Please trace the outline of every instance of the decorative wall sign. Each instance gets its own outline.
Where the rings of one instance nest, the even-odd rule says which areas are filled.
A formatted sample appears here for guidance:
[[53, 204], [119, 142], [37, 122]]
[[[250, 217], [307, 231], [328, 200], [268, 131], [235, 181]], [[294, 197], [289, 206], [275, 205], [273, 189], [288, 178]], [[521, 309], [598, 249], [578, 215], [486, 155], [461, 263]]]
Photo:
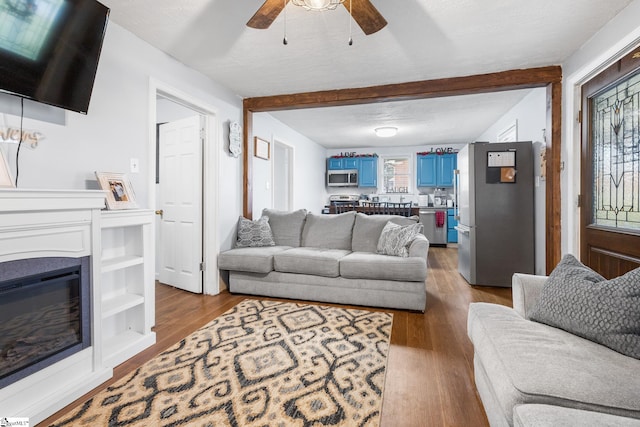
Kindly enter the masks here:
[[[14, 143], [16, 144], [20, 142], [21, 138], [21, 131], [19, 128], [7, 127], [0, 127], [0, 142]], [[26, 130], [22, 130], [22, 142], [29, 144], [32, 148], [36, 148], [39, 142], [46, 138], [44, 136], [40, 131]]]
[[238, 122], [230, 122], [229, 127], [229, 150], [232, 156], [238, 158], [242, 150], [241, 146], [241, 142], [242, 128]]
[[418, 155], [423, 155], [438, 154], [436, 155], [451, 154], [456, 153], [460, 150], [455, 149], [452, 147], [432, 147], [431, 146], [430, 151], [426, 151], [415, 153]]

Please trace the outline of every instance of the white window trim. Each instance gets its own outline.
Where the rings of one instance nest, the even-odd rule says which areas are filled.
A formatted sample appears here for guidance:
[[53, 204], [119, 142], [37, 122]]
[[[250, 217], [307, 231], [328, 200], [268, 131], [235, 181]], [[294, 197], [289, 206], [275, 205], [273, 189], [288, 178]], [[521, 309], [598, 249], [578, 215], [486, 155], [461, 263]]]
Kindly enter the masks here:
[[[380, 157], [381, 161], [379, 169], [379, 175], [378, 179], [380, 190], [380, 194], [385, 195], [396, 195], [413, 194], [415, 187], [415, 175], [414, 158], [411, 154], [405, 153], [398, 153], [400, 154], [389, 155], [385, 155]], [[408, 173], [409, 177], [409, 182], [408, 189], [407, 193], [387, 193], [385, 188], [384, 181], [384, 164], [387, 159], [400, 159], [405, 157], [408, 161], [409, 169]]]

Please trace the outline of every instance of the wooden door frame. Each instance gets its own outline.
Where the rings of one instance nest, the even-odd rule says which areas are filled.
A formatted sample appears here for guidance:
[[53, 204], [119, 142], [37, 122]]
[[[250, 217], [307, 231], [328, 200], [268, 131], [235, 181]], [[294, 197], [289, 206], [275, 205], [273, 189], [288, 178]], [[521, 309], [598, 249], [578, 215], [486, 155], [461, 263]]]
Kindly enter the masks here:
[[[590, 100], [597, 94], [615, 85], [640, 69], [640, 45], [636, 45], [631, 51], [611, 64], [594, 76], [580, 85], [580, 133], [580, 201], [579, 250], [581, 261], [590, 266], [589, 249], [586, 244], [585, 230], [589, 228], [592, 235], [596, 235], [601, 244], [611, 239], [611, 233], [615, 233], [617, 242], [623, 242], [629, 247], [636, 247], [638, 233], [630, 230], [612, 229], [608, 230], [604, 227], [592, 226], [592, 217], [593, 195], [590, 186], [594, 181], [592, 168], [593, 153], [590, 141], [592, 131], [591, 110], [592, 106]], [[639, 261], [637, 254], [623, 253], [615, 253], [603, 248], [591, 248], [592, 251], [605, 255], [610, 255], [637, 265]], [[616, 277], [629, 271], [624, 269], [608, 274], [612, 277]], [[605, 272], [599, 271], [603, 276], [608, 277]]]
[[550, 273], [561, 258], [561, 193], [560, 172], [561, 168], [562, 92], [562, 70], [559, 65], [538, 68], [522, 69], [485, 74], [367, 87], [249, 98], [243, 99], [243, 135], [244, 143], [243, 164], [244, 168], [243, 185], [243, 215], [247, 218], [252, 218], [252, 169], [251, 160], [253, 156], [253, 113], [332, 106], [343, 106], [361, 104], [422, 99], [474, 94], [543, 87], [547, 87], [546, 166], [546, 208], [545, 212], [546, 232], [546, 273]]

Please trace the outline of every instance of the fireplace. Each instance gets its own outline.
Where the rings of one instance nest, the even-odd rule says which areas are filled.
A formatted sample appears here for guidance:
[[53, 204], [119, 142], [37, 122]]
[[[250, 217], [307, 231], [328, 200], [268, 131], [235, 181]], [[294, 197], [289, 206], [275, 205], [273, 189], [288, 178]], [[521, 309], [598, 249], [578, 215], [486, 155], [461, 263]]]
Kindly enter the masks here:
[[7, 386], [90, 346], [91, 340], [90, 256], [78, 258], [58, 257], [48, 257], [9, 261], [0, 264], [0, 389]]

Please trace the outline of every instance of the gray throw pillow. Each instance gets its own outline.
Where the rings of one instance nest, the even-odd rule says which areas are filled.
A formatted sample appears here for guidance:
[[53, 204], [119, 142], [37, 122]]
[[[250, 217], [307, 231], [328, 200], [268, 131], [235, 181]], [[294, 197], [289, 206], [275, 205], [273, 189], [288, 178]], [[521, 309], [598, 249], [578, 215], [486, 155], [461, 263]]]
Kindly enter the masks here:
[[269, 223], [273, 233], [274, 240], [278, 246], [288, 246], [297, 247], [301, 246], [301, 237], [307, 214], [307, 210], [303, 209], [292, 211], [283, 211], [266, 208], [262, 212], [262, 216], [267, 216], [269, 219]]
[[249, 247], [256, 247], [275, 246], [272, 232], [269, 223], [269, 218], [263, 215], [260, 219], [253, 221], [240, 216], [238, 223], [236, 248]]
[[565, 255], [558, 265], [549, 276], [529, 317], [532, 320], [565, 330], [576, 335], [603, 345], [623, 354], [640, 360], [640, 268], [634, 270], [614, 279], [608, 280], [581, 263], [571, 255]]
[[417, 234], [421, 231], [423, 225], [418, 223], [404, 226], [398, 225], [389, 220], [382, 231], [378, 241], [377, 252], [381, 254], [403, 257], [409, 257], [409, 252], [408, 247]]

